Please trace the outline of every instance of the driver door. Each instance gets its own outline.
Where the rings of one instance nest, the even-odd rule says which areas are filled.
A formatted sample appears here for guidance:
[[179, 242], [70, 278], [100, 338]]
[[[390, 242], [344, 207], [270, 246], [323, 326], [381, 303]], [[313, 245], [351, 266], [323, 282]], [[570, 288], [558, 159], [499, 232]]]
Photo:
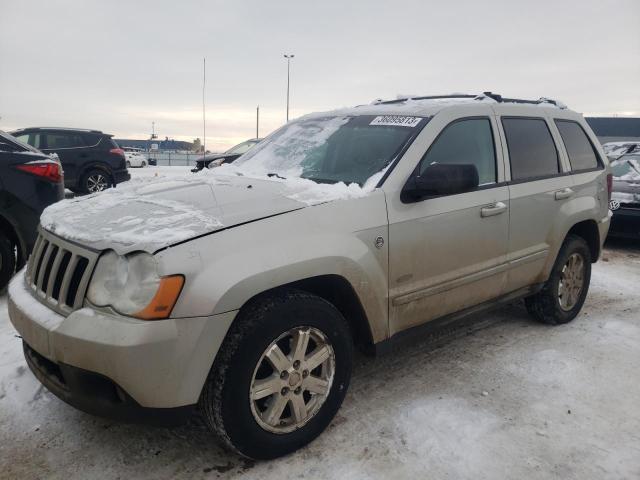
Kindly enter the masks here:
[[390, 335], [498, 297], [505, 291], [509, 219], [509, 191], [504, 182], [504, 169], [496, 123], [490, 112], [482, 110], [483, 114], [456, 118], [446, 112], [435, 117], [427, 126], [435, 137], [421, 159], [418, 169], [422, 173], [432, 163], [474, 164], [478, 170], [480, 185], [472, 191], [450, 195], [433, 197], [405, 204], [400, 198], [400, 191], [389, 200], [389, 253]]

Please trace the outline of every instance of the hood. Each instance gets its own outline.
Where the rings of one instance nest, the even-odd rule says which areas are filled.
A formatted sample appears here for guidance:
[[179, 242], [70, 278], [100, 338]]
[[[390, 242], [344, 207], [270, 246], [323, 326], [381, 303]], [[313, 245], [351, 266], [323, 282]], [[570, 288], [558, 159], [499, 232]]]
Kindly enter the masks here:
[[305, 207], [307, 204], [287, 196], [291, 193], [284, 183], [267, 180], [239, 177], [213, 178], [197, 175], [190, 178], [141, 182], [134, 185], [123, 184], [117, 188], [84, 197], [64, 200], [47, 208], [40, 219], [43, 228], [63, 238], [74, 241], [98, 250], [112, 249], [121, 254], [142, 250], [151, 253], [163, 248], [201, 235]]

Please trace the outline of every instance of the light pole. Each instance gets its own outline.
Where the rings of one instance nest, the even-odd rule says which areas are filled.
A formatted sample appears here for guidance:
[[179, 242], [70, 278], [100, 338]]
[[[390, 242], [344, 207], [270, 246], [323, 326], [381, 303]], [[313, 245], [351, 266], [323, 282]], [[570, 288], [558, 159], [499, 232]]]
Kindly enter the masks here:
[[287, 97], [286, 116], [286, 120], [288, 123], [289, 119], [289, 108], [290, 86], [290, 60], [296, 55], [292, 54], [284, 54], [284, 58], [288, 59], [287, 60]]

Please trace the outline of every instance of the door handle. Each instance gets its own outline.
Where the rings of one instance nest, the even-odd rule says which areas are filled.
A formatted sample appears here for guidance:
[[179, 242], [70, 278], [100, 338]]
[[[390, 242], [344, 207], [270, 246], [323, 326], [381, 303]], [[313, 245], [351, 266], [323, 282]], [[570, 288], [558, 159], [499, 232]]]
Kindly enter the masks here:
[[574, 192], [571, 188], [565, 188], [563, 189], [555, 192], [554, 197], [555, 195], [555, 200], [559, 200], [566, 199], [572, 196]]
[[502, 202], [497, 202], [493, 204], [485, 207], [482, 207], [480, 212], [482, 217], [488, 217], [498, 215], [505, 212], [507, 209], [507, 205]]

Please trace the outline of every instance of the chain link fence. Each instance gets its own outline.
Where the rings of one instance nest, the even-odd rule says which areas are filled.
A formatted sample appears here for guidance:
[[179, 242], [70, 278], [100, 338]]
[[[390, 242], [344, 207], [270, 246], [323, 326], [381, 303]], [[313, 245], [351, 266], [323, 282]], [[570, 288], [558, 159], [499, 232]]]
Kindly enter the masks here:
[[158, 166], [195, 166], [196, 160], [202, 156], [202, 154], [188, 151], [165, 151], [151, 150], [144, 153], [148, 158], [156, 160]]

